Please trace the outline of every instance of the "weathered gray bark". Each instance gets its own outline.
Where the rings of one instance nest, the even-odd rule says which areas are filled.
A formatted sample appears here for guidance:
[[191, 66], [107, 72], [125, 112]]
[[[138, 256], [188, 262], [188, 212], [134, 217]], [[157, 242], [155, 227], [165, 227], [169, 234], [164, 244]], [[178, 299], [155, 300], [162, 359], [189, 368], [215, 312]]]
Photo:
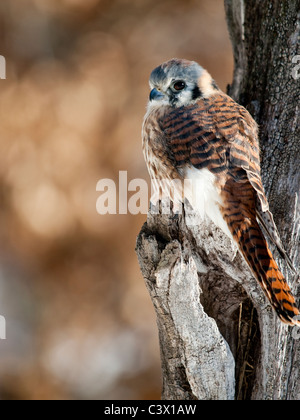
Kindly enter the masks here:
[[[178, 217], [149, 213], [147, 220], [138, 238], [137, 252], [142, 272], [156, 311], [161, 350], [164, 399], [300, 399], [300, 341], [292, 337], [292, 329], [280, 323], [242, 258], [222, 232], [208, 222], [199, 219], [187, 205], [183, 215]], [[225, 4], [235, 57], [235, 71], [234, 80], [229, 92], [237, 101], [247, 107], [260, 125], [260, 135], [262, 154], [262, 174], [270, 204], [283, 240], [296, 266], [299, 267], [299, 236], [300, 224], [299, 205], [300, 165], [299, 116], [300, 82], [295, 76], [293, 57], [299, 54], [300, 0], [266, 2], [261, 0], [226, 0]], [[282, 269], [297, 296], [297, 279], [281, 264]]]
[[[262, 176], [268, 199], [283, 241], [293, 260], [295, 267], [299, 268], [300, 256], [300, 204], [299, 200], [300, 184], [300, 136], [299, 117], [300, 79], [296, 69], [297, 56], [300, 52], [300, 0], [277, 0], [270, 2], [255, 0], [226, 0], [225, 4], [235, 57], [235, 76], [233, 84], [229, 90], [230, 95], [250, 111], [260, 126], [260, 141], [262, 156]], [[263, 399], [300, 399], [300, 341], [291, 338], [291, 331], [277, 323], [273, 326], [260, 321], [260, 332], [262, 340], [260, 360], [255, 387], [252, 393], [252, 398]], [[297, 277], [284, 270], [284, 264], [280, 264], [295, 293], [299, 296]]]

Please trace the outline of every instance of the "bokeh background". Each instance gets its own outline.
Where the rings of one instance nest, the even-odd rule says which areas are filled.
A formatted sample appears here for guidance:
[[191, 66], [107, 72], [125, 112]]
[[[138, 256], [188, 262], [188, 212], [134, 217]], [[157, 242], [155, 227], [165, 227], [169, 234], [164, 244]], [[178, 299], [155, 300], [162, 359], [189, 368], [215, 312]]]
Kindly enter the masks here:
[[0, 314], [7, 318], [7, 340], [0, 340], [0, 399], [155, 399], [160, 397], [161, 385], [159, 351], [154, 311], [139, 269], [134, 249], [137, 234], [145, 220], [145, 215], [100, 215], [96, 213], [97, 181], [103, 178], [118, 180], [120, 170], [128, 171], [128, 179], [148, 177], [141, 150], [141, 127], [148, 95], [148, 80], [151, 70], [162, 62], [173, 57], [182, 57], [197, 61], [210, 71], [223, 90], [233, 77], [233, 61], [222, 0], [10, 0], [0, 2], [0, 52], [7, 60], [7, 80], [0, 80]]

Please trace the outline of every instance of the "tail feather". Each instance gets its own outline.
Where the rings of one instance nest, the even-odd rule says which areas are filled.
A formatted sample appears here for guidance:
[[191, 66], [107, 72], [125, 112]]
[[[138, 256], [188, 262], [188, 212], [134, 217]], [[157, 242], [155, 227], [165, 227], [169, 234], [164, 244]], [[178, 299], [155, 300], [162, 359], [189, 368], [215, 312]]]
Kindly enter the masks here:
[[236, 214], [231, 215], [227, 213], [224, 217], [232, 234], [239, 246], [239, 248], [245, 259], [265, 293], [280, 319], [285, 323], [291, 325], [300, 325], [300, 321], [294, 318], [300, 314], [293, 295], [283, 275], [280, 271], [274, 259], [262, 232], [256, 220], [255, 215], [249, 212], [245, 216], [245, 210], [237, 216]]
[[291, 270], [297, 275], [297, 272], [293, 265], [293, 264], [289, 256], [285, 250], [281, 242], [280, 237], [275, 224], [272, 213], [268, 210], [264, 211], [264, 213], [260, 207], [256, 213], [256, 215], [258, 220], [261, 224], [266, 233], [271, 241], [276, 245], [277, 249], [281, 256], [286, 262]]

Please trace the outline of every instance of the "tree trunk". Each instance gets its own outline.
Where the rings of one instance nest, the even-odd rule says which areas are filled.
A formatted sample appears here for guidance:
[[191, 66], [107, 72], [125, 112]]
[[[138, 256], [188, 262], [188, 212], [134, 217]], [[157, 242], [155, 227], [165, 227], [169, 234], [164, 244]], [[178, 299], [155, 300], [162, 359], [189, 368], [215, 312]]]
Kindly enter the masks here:
[[[182, 216], [166, 215], [162, 203], [159, 211], [150, 211], [137, 240], [137, 252], [142, 272], [156, 311], [160, 342], [163, 379], [162, 399], [207, 399], [300, 400], [300, 332], [283, 324], [278, 319], [243, 259], [222, 232], [211, 223], [199, 219], [186, 202]], [[299, 239], [300, 231], [299, 196], [300, 174], [299, 108], [300, 90], [297, 68], [297, 55], [299, 55], [300, 0], [276, 0], [269, 2], [258, 0], [224, 0], [235, 58], [235, 71], [233, 84], [229, 88], [229, 94], [249, 110], [260, 126], [260, 140], [262, 156], [262, 176], [269, 202], [283, 241], [296, 267], [299, 268], [300, 250]], [[295, 295], [297, 295], [298, 278], [290, 273], [272, 248], [273, 252]]]

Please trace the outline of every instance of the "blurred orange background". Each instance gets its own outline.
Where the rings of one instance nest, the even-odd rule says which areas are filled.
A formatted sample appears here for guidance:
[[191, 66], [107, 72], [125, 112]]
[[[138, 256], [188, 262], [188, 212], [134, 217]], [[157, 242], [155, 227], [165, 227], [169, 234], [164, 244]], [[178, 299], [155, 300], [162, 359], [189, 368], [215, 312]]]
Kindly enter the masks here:
[[137, 234], [146, 219], [146, 215], [99, 215], [96, 211], [97, 192], [96, 186], [98, 179], [109, 178], [118, 181], [119, 171], [128, 171], [128, 179], [139, 178], [149, 180], [141, 149], [141, 127], [149, 93], [148, 80], [151, 70], [162, 62], [173, 57], [185, 58], [197, 61], [210, 72], [223, 90], [232, 79], [233, 61], [222, 0], [13, 0], [0, 3], [0, 54], [6, 58], [7, 80], [0, 80], [0, 314], [6, 318], [6, 340], [0, 340], [0, 399], [159, 399], [161, 389], [159, 349], [154, 311], [140, 272], [134, 249]]

